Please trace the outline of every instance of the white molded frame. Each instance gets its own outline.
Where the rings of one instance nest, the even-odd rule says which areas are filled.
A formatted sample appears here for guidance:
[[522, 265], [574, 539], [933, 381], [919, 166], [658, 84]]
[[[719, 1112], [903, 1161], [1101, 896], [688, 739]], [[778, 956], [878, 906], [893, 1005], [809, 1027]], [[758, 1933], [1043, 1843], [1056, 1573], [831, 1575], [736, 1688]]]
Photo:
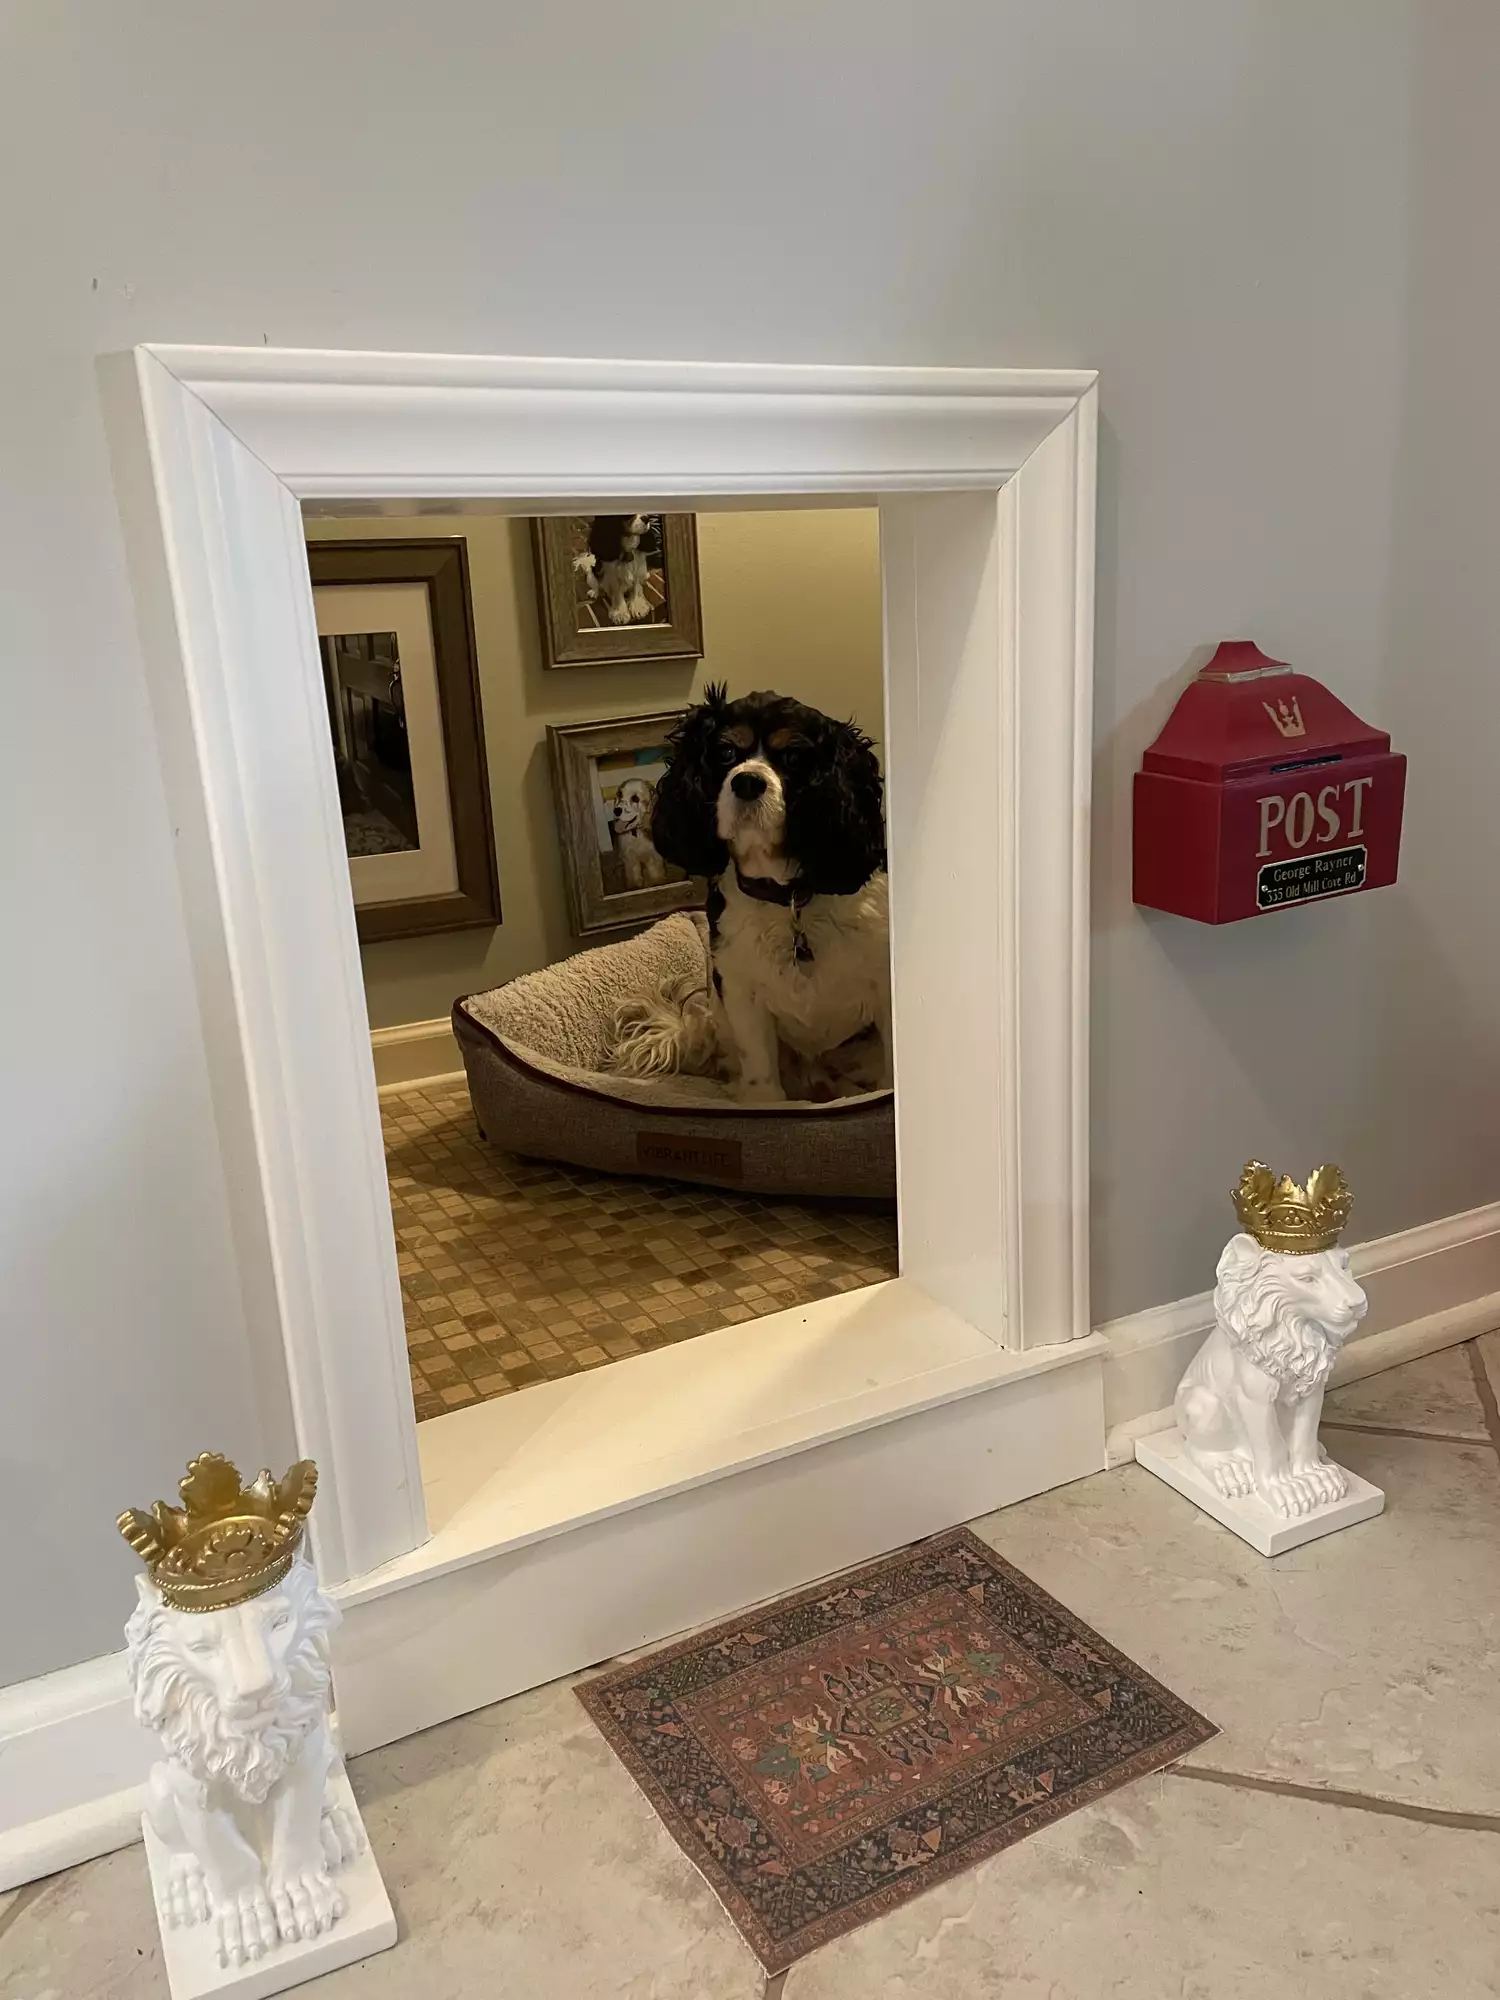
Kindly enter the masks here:
[[[153, 346], [136, 351], [136, 464], [122, 451], [120, 474], [179, 851], [265, 1433], [273, 1449], [318, 1459], [317, 1557], [331, 1585], [395, 1562], [382, 1589], [419, 1570], [429, 1529], [411, 1400], [359, 960], [319, 682], [301, 503], [379, 500], [522, 513], [627, 501], [705, 507], [746, 496], [879, 502], [885, 583], [903, 1270], [879, 1309], [883, 1326], [960, 1327], [971, 1347], [889, 1381], [805, 1392], [822, 1414], [802, 1431], [762, 1396], [742, 1466], [943, 1402], [1045, 1365], [1032, 1351], [1087, 1336], [1086, 1026], [1087, 880], [1096, 390], [1092, 373], [635, 363]], [[646, 1362], [661, 1383], [743, 1336], [736, 1332], [588, 1377], [592, 1408]], [[427, 1470], [484, 1455], [468, 1410], [422, 1427]], [[797, 1352], [850, 1322], [845, 1300], [796, 1315]], [[655, 1483], [658, 1495], [715, 1476], [711, 1449]], [[486, 1535], [470, 1538], [444, 1565], [479, 1560]], [[437, 1511], [448, 1524], [466, 1502], [451, 1493]]]

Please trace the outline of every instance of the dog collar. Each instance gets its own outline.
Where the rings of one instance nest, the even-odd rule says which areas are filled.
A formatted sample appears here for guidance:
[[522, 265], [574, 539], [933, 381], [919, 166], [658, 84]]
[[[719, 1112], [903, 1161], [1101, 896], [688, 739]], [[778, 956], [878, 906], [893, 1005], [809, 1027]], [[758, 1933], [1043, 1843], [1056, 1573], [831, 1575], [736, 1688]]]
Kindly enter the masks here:
[[778, 882], [770, 878], [743, 875], [736, 862], [735, 867], [736, 882], [743, 893], [750, 898], [791, 909], [794, 958], [798, 965], [805, 966], [812, 961], [814, 954], [803, 927], [802, 913], [808, 899], [799, 882]]
[[753, 899], [786, 907], [792, 907], [807, 899], [798, 897], [799, 884], [795, 881], [779, 882], [771, 878], [744, 875], [736, 862], [734, 871], [736, 881], [741, 891]]

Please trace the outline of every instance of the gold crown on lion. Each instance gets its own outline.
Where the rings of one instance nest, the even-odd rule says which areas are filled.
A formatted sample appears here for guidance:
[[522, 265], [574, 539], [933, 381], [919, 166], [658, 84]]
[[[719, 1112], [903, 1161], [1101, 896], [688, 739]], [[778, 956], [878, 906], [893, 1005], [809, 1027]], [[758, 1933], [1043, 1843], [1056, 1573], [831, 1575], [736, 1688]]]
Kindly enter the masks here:
[[237, 1467], [221, 1454], [205, 1452], [190, 1462], [180, 1486], [181, 1508], [158, 1500], [149, 1512], [129, 1508], [116, 1519], [121, 1534], [146, 1563], [151, 1580], [165, 1605], [185, 1611], [206, 1611], [239, 1605], [274, 1587], [288, 1573], [302, 1540], [304, 1523], [316, 1494], [317, 1470], [312, 1460], [295, 1463], [278, 1483], [265, 1468], [248, 1488], [243, 1486]]
[[1278, 1177], [1270, 1167], [1253, 1159], [1244, 1166], [1232, 1199], [1242, 1228], [1268, 1250], [1304, 1256], [1335, 1247], [1351, 1212], [1354, 1198], [1339, 1167], [1331, 1164], [1320, 1165], [1309, 1174], [1305, 1189], [1287, 1176]]

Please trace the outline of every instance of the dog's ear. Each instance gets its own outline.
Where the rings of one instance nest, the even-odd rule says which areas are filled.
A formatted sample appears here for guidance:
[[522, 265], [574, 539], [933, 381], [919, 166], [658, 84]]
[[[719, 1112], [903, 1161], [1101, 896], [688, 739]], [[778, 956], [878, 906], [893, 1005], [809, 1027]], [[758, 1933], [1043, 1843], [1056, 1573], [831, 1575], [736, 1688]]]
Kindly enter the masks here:
[[883, 781], [870, 739], [853, 723], [829, 723], [808, 767], [787, 788], [786, 850], [799, 867], [799, 878], [812, 894], [854, 894], [886, 863], [886, 846], [882, 805]]
[[657, 786], [651, 813], [651, 840], [661, 857], [692, 875], [713, 877], [722, 874], [728, 865], [728, 849], [717, 833], [716, 807], [722, 775], [715, 755], [726, 706], [726, 690], [713, 683], [706, 690], [703, 702], [689, 710], [677, 727], [668, 746], [667, 769]]

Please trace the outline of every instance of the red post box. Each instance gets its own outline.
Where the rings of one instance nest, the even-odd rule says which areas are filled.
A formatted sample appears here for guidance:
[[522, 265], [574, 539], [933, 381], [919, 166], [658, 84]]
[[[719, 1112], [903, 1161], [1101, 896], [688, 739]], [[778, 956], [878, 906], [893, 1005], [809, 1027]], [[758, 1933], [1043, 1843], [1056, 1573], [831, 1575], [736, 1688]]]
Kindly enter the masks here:
[[1134, 797], [1134, 899], [1138, 904], [1218, 925], [1299, 903], [1386, 886], [1397, 879], [1406, 758], [1391, 751], [1389, 734], [1368, 727], [1319, 682], [1263, 655], [1251, 641], [1224, 642], [1181, 698], [1136, 775]]

